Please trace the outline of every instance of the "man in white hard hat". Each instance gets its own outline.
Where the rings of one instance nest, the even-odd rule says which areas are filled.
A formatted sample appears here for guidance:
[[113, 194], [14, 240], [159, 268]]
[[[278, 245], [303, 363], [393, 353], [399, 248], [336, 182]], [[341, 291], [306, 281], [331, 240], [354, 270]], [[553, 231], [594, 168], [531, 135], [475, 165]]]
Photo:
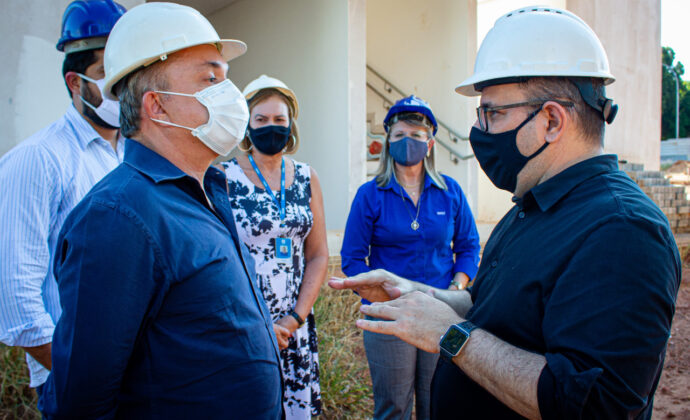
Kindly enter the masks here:
[[41, 410], [46, 418], [161, 418], [249, 418], [278, 419], [282, 417], [282, 385], [277, 344], [268, 311], [255, 282], [251, 257], [238, 237], [227, 195], [225, 174], [209, 165], [219, 155], [227, 155], [244, 136], [249, 113], [243, 96], [226, 76], [228, 61], [243, 54], [247, 48], [241, 41], [221, 40], [209, 22], [194, 9], [176, 4], [155, 2], [140, 5], [127, 12], [113, 28], [105, 50], [106, 95], [120, 98], [122, 130], [127, 139], [124, 163], [97, 184], [68, 217], [58, 238], [55, 270], [63, 311], [53, 338], [52, 370], [44, 389]]
[[617, 107], [605, 96], [604, 85], [613, 82], [604, 49], [593, 31], [580, 18], [565, 10], [531, 7], [502, 16], [487, 35], [477, 55], [474, 74], [456, 88], [463, 95], [482, 95], [477, 120], [469, 137], [481, 167], [497, 187], [513, 192], [515, 205], [498, 224], [486, 244], [479, 271], [471, 289], [456, 292], [431, 289], [385, 272], [372, 272], [344, 280], [332, 279], [331, 287], [354, 289], [369, 300], [385, 302], [361, 307], [364, 314], [391, 320], [386, 322], [359, 320], [356, 325], [367, 330], [395, 335], [423, 350], [442, 353], [432, 386], [432, 418], [651, 418], [653, 396], [660, 377], [680, 280], [680, 257], [664, 213], [617, 167], [617, 156], [603, 154], [604, 123], [612, 123]]
[[51, 368], [51, 342], [54, 328], [61, 311], [58, 292], [51, 264], [59, 231], [67, 215], [95, 183], [122, 162], [125, 142], [119, 136], [119, 106], [117, 101], [102, 99], [100, 89], [104, 78], [103, 53], [107, 37], [114, 24], [127, 10], [112, 0], [76, 0], [69, 4], [63, 14], [61, 36], [56, 46], [57, 50], [65, 53], [61, 72], [72, 104], [61, 118], [20, 143], [0, 159], [0, 183], [3, 197], [0, 201], [0, 229], [2, 236], [0, 243], [0, 343], [24, 348], [31, 378], [30, 385], [39, 391]]

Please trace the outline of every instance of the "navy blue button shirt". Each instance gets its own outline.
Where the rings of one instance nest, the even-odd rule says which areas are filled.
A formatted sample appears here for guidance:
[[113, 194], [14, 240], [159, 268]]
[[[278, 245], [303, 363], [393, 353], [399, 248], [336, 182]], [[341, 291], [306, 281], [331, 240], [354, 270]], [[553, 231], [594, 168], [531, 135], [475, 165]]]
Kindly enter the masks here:
[[[475, 324], [509, 343], [526, 350], [544, 355], [547, 363], [541, 374], [538, 386], [539, 408], [543, 419], [634, 418], [651, 418], [652, 400], [661, 373], [681, 276], [680, 257], [666, 217], [628, 176], [618, 170], [616, 155], [603, 155], [578, 163], [527, 192], [497, 225], [486, 245], [481, 265], [470, 295], [475, 303], [466, 317]], [[470, 379], [456, 365], [440, 362], [432, 386], [432, 411], [435, 418], [481, 418], [520, 418]]]
[[226, 191], [225, 175], [211, 167], [204, 177], [204, 188], [215, 210], [210, 208], [199, 184], [164, 158], [135, 141], [127, 140], [124, 162], [93, 188], [68, 217], [60, 233], [54, 266], [63, 312], [57, 324], [52, 343], [52, 371], [44, 387], [42, 411], [47, 418], [116, 418], [129, 419], [248, 418], [277, 419], [282, 417], [282, 383], [277, 345], [268, 311], [254, 281], [252, 259], [238, 239]]
[[[419, 210], [394, 178], [384, 187], [377, 186], [374, 178], [360, 187], [352, 204], [346, 226], [341, 253], [343, 271], [348, 277], [375, 269], [382, 268], [409, 279], [440, 288], [447, 288], [457, 272], [463, 272], [472, 278], [476, 275], [479, 258], [479, 238], [472, 214], [464, 194], [456, 181], [444, 175], [448, 190], [441, 189], [426, 175], [422, 193], [418, 202]], [[418, 212], [419, 229], [415, 231], [411, 227], [411, 223]]]

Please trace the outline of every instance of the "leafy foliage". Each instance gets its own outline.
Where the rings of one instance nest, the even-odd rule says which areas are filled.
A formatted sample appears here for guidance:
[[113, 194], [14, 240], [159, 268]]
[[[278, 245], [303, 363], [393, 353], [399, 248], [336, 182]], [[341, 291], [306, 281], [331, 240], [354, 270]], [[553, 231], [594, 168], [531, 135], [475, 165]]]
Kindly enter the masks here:
[[686, 82], [681, 79], [685, 72], [683, 64], [675, 60], [675, 53], [671, 47], [662, 47], [662, 141], [671, 138], [675, 138], [676, 126], [676, 82], [674, 74], [678, 76], [680, 96], [679, 99], [679, 135], [681, 138], [690, 136], [690, 96], [688, 92], [690, 89], [690, 82]]

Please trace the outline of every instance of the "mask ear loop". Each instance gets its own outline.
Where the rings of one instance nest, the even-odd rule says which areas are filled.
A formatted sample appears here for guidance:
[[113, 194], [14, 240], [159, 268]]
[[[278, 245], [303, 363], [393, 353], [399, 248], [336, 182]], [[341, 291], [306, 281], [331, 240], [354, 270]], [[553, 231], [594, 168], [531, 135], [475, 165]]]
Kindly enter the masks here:
[[[193, 132], [196, 131], [194, 130], [196, 129], [185, 126], [166, 121], [158, 119], [150, 118], [150, 120], [161, 123], [162, 124], [173, 126], [186, 129]], [[187, 94], [174, 92], [162, 91], [152, 91], [157, 93], [174, 95], [191, 97], [195, 97], [195, 95], [191, 94]]]

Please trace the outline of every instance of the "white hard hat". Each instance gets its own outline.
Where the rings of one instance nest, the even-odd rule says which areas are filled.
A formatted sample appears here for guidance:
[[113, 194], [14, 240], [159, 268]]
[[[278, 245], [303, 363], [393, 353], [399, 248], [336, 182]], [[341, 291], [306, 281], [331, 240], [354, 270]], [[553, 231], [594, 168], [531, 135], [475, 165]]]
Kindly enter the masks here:
[[167, 60], [167, 55], [186, 48], [206, 44], [216, 45], [224, 59], [228, 61], [245, 53], [247, 47], [243, 41], [221, 39], [209, 21], [196, 10], [190, 7], [171, 3], [153, 2], [139, 5], [126, 12], [117, 22], [110, 33], [104, 52], [105, 83], [104, 92], [111, 99], [117, 99], [111, 90], [113, 86], [131, 72], [160, 60]]
[[456, 87], [456, 92], [468, 96], [475, 96], [480, 94], [475, 85], [503, 79], [507, 83], [530, 77], [549, 76], [603, 78], [605, 86], [616, 80], [610, 72], [606, 53], [600, 41], [594, 32], [581, 18], [566, 10], [546, 7], [528, 7], [513, 11], [499, 18], [484, 39], [477, 54], [473, 75]]
[[248, 102], [260, 91], [264, 89], [271, 88], [276, 89], [286, 96], [291, 100], [294, 110], [294, 114], [293, 118], [296, 119], [299, 112], [298, 102], [295, 94], [285, 83], [278, 79], [266, 75], [262, 75], [249, 83], [242, 92]]

